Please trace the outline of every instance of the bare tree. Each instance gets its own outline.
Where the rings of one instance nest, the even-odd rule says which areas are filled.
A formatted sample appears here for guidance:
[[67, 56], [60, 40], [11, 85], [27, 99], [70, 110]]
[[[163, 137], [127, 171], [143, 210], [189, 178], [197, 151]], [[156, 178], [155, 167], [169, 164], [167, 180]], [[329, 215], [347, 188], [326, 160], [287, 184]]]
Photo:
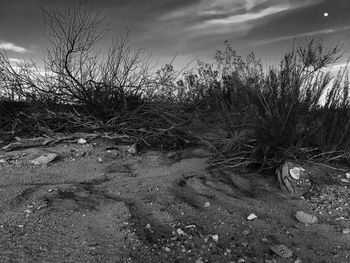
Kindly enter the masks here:
[[139, 96], [142, 89], [149, 81], [151, 74], [151, 69], [148, 62], [148, 58], [143, 50], [133, 50], [128, 44], [128, 34], [122, 35], [118, 41], [112, 41], [107, 55], [103, 56], [103, 50], [96, 47], [102, 38], [106, 36], [108, 30], [101, 10], [97, 10], [91, 3], [80, 3], [69, 9], [63, 10], [54, 5], [50, 8], [42, 8], [45, 17], [44, 32], [51, 45], [47, 52], [45, 65], [55, 75], [55, 91], [59, 93], [61, 97], [71, 102], [77, 102], [85, 105], [90, 109], [103, 110], [110, 110], [122, 107], [127, 109], [128, 105], [127, 96]]

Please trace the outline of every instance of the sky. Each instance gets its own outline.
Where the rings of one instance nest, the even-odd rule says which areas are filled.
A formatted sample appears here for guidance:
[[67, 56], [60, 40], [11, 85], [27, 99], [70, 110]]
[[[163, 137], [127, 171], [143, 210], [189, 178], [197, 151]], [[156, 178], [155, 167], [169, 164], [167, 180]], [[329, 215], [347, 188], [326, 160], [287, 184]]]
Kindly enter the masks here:
[[[337, 44], [343, 45], [343, 63], [350, 55], [350, 0], [96, 0], [92, 1], [98, 11], [101, 7], [104, 14], [110, 30], [108, 35], [98, 44], [98, 48], [106, 48], [112, 36], [117, 37], [129, 30], [130, 46], [136, 49], [141, 48], [146, 50], [150, 55], [153, 62], [160, 66], [170, 62], [175, 56], [174, 66], [181, 67], [192, 61], [199, 59], [206, 61], [213, 59], [216, 50], [223, 48], [225, 39], [229, 41], [234, 50], [244, 56], [253, 51], [262, 60], [263, 64], [270, 65], [278, 63], [282, 55], [291, 48], [295, 38], [299, 44], [311, 38], [322, 39], [328, 47]], [[14, 63], [19, 59], [31, 59], [40, 63], [48, 46], [48, 41], [43, 36], [43, 15], [41, 7], [49, 9], [53, 1], [45, 0], [0, 0], [0, 44]], [[73, 2], [84, 2], [88, 0], [59, 0], [55, 2], [59, 8], [70, 8]]]

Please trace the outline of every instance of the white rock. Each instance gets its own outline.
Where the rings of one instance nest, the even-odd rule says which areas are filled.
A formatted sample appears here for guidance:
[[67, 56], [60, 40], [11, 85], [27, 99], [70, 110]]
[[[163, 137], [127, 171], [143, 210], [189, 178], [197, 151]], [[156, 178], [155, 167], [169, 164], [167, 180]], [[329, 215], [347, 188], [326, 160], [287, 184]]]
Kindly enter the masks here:
[[6, 163], [6, 160], [4, 159], [0, 159], [0, 164], [2, 164]]
[[45, 154], [44, 154], [30, 161], [31, 164], [38, 165], [46, 164], [52, 162], [58, 155], [54, 153], [47, 153]]
[[204, 204], [204, 208], [206, 208], [210, 207], [211, 203], [210, 205], [210, 202], [205, 202]]
[[87, 142], [88, 141], [82, 138], [79, 138], [77, 141], [78, 144], [86, 144]]
[[318, 218], [316, 216], [306, 213], [302, 211], [298, 211], [295, 216], [298, 221], [305, 224], [311, 224], [316, 223], [318, 222]]
[[217, 234], [215, 235], [211, 235], [212, 239], [216, 242], [218, 241], [219, 237]]
[[98, 158], [98, 162], [101, 163], [103, 162], [103, 159], [102, 158]]
[[348, 172], [345, 174], [347, 179], [350, 179], [350, 172]]
[[186, 233], [180, 228], [179, 227], [176, 231], [178, 235], [185, 235]]
[[148, 223], [145, 227], [146, 229], [150, 229], [151, 227], [150, 223], [149, 225]]
[[164, 247], [164, 249], [166, 252], [170, 252], [172, 250], [170, 248], [166, 247]]
[[239, 263], [245, 263], [247, 261], [245, 259], [241, 258], [236, 262]]
[[251, 221], [257, 219], [257, 216], [253, 213], [251, 214], [247, 217], [247, 220]]
[[297, 180], [301, 179], [300, 178], [301, 169], [298, 167], [293, 167], [295, 168], [291, 168], [289, 171], [290, 176], [294, 179]]
[[343, 234], [350, 234], [350, 229], [348, 228], [344, 228], [342, 231]]

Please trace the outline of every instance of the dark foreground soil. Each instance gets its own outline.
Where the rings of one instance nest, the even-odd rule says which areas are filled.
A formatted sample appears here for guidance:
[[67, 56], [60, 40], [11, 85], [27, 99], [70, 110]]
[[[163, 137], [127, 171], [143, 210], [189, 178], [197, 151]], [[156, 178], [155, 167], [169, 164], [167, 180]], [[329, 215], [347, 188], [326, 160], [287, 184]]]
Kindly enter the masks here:
[[[166, 152], [147, 152], [132, 156], [108, 142], [98, 141], [93, 144], [62, 144], [47, 148], [34, 148], [0, 154], [0, 262], [232, 262], [350, 262], [350, 234], [348, 234], [350, 193], [344, 171], [330, 174], [318, 168], [312, 171], [319, 180], [313, 180], [310, 189], [301, 196], [281, 193], [274, 176], [264, 176], [255, 174], [239, 175], [226, 171], [205, 172], [207, 158], [204, 150], [197, 149], [170, 159]], [[46, 165], [32, 165], [30, 160], [48, 151], [59, 154], [56, 160]], [[318, 223], [308, 225], [298, 222], [295, 217], [296, 211], [303, 211], [318, 216]], [[294, 253], [290, 258], [284, 258], [274, 253], [270, 247], [283, 244]], [[246, 220], [252, 212], [258, 217], [254, 221]], [[329, 175], [338, 180], [321, 180]]]

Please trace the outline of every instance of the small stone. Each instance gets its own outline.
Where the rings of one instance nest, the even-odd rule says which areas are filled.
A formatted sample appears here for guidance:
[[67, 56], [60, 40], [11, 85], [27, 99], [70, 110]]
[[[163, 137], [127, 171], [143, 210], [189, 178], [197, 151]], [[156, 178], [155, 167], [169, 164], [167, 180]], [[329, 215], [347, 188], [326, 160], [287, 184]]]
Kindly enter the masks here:
[[251, 214], [247, 217], [247, 220], [250, 221], [257, 219], [257, 216], [253, 213]]
[[242, 246], [247, 247], [248, 245], [248, 243], [247, 242], [243, 242], [242, 244], [241, 242]]
[[137, 149], [135, 144], [132, 145], [127, 148], [127, 152], [132, 155], [138, 154], [137, 153]]
[[210, 205], [210, 202], [205, 202], [204, 204], [204, 208], [206, 208], [210, 207], [211, 203]]
[[164, 249], [166, 252], [170, 252], [172, 250], [170, 248], [166, 247], [164, 247]]
[[343, 234], [350, 234], [350, 228], [344, 228], [342, 231]]
[[103, 162], [103, 159], [102, 158], [98, 158], [98, 162], [101, 163]]
[[260, 240], [264, 243], [267, 243], [268, 241], [268, 239], [267, 238], [263, 238]]
[[239, 263], [245, 263], [247, 261], [245, 259], [241, 258], [236, 262]]
[[186, 228], [196, 228], [196, 225], [188, 225], [186, 226], [184, 227]]
[[215, 235], [211, 235], [212, 239], [216, 242], [218, 241], [219, 237], [217, 234]]
[[283, 258], [289, 258], [293, 256], [293, 252], [288, 248], [284, 245], [281, 244], [277, 245], [270, 247], [270, 249], [276, 254]]
[[0, 159], [0, 164], [2, 164], [6, 163], [6, 160], [4, 159]]
[[302, 262], [301, 259], [297, 258], [298, 259], [294, 260], [294, 263], [301, 263]]
[[305, 224], [311, 224], [316, 223], [318, 222], [318, 218], [316, 216], [306, 213], [302, 211], [298, 211], [295, 216], [298, 221]]
[[186, 235], [186, 233], [180, 228], [179, 227], [176, 231], [178, 235]]
[[300, 179], [300, 175], [301, 171], [299, 167], [295, 167], [291, 169], [290, 168], [289, 173], [290, 175], [293, 179], [298, 180]]
[[81, 138], [77, 140], [77, 143], [80, 144], [86, 144], [87, 142], [88, 141], [82, 138]]
[[23, 228], [25, 226], [23, 225], [18, 225], [19, 228]]
[[199, 258], [194, 262], [197, 263], [204, 263], [201, 258]]
[[38, 165], [46, 164], [51, 162], [56, 159], [56, 158], [58, 155], [54, 153], [47, 153], [45, 154], [44, 154], [30, 161], [31, 164]]
[[33, 212], [29, 209], [25, 209], [24, 212], [25, 213], [29, 214]]
[[350, 172], [347, 172], [345, 175], [347, 179], [350, 179]]
[[151, 227], [152, 226], [148, 223], [145, 227], [146, 229], [150, 229]]

